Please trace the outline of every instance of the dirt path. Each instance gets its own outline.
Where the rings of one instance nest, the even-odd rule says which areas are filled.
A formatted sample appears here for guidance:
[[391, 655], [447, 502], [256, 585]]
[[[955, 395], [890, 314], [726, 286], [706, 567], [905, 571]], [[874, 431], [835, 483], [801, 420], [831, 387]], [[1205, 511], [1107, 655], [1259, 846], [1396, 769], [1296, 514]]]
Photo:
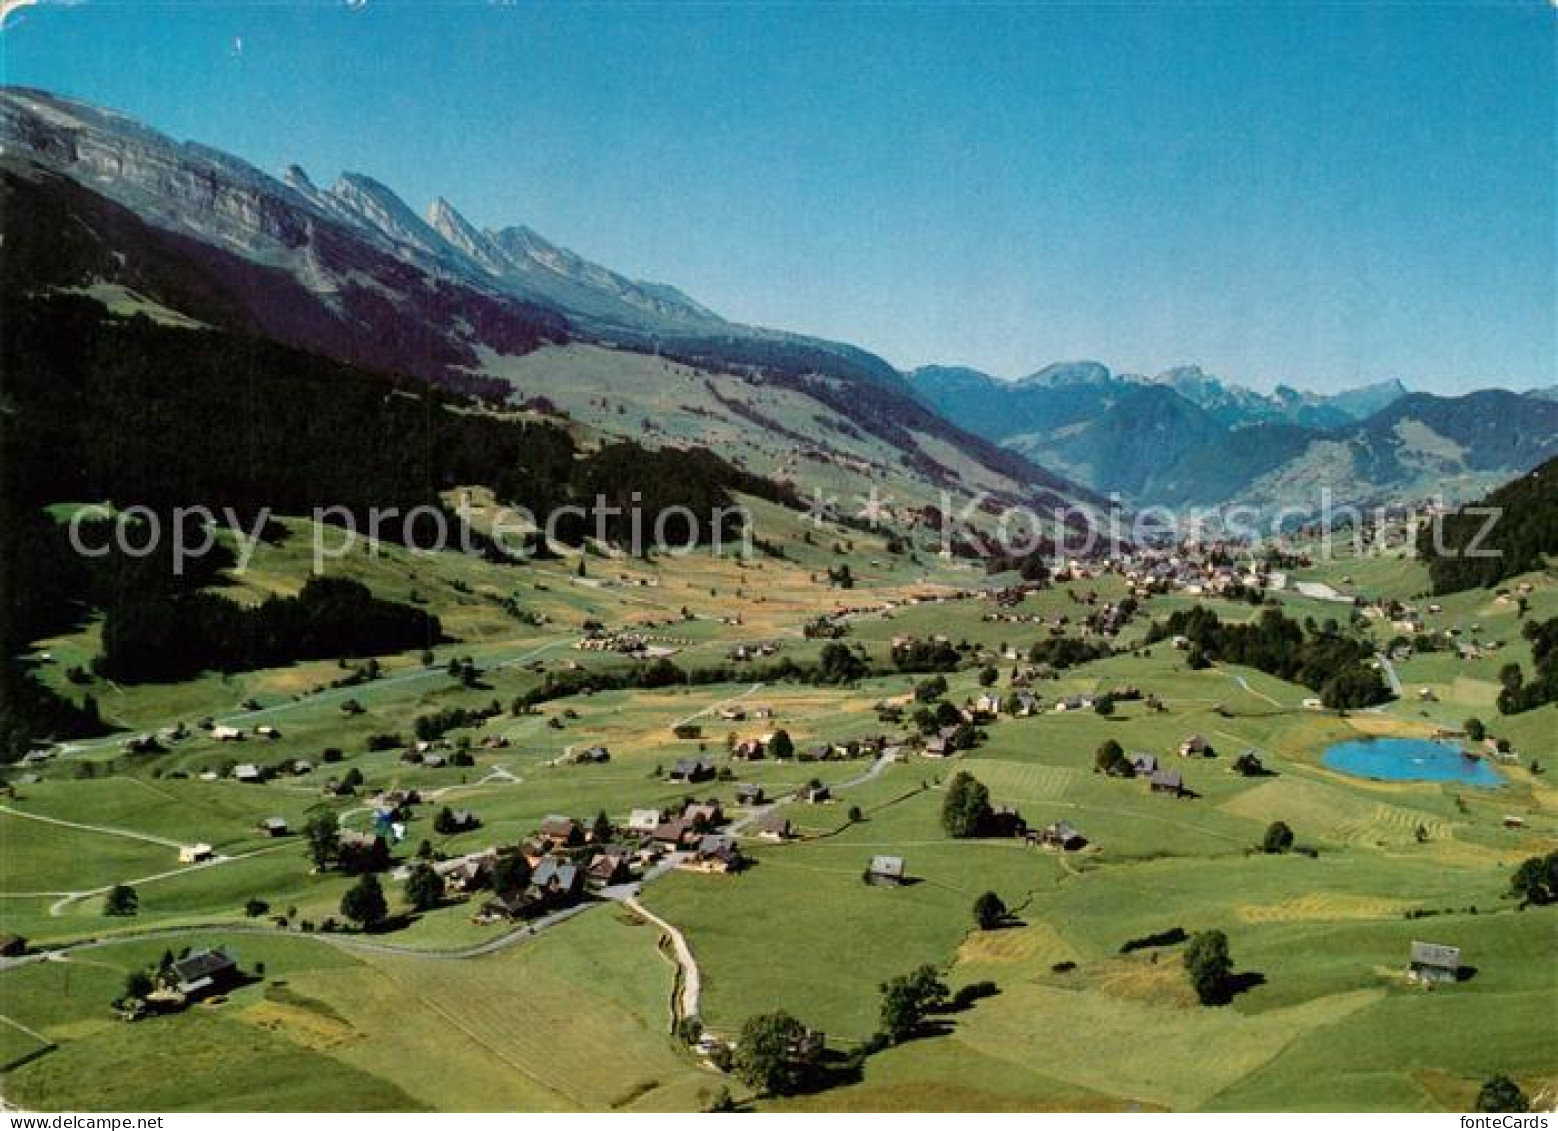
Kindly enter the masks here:
[[754, 694], [763, 688], [765, 684], [760, 682], [753, 684], [743, 692], [716, 703], [710, 705], [671, 724], [673, 728], [687, 724], [697, 719], [708, 715], [727, 705], [737, 702]]
[[1270, 696], [1253, 688], [1245, 676], [1233, 673], [1228, 673], [1231, 679], [1235, 681], [1241, 689], [1251, 695], [1259, 698], [1279, 708], [1285, 708], [1286, 706]]
[[659, 928], [670, 940], [676, 961], [681, 971], [681, 991], [673, 1005], [673, 1025], [686, 1018], [698, 1016], [701, 998], [701, 972], [683, 933], [672, 924], [645, 908], [633, 894], [620, 899], [621, 904], [643, 919]]
[[0, 805], [0, 812], [21, 818], [37, 821], [57, 826], [145, 842], [177, 850], [184, 846], [181, 842], [138, 832], [105, 826], [98, 826], [64, 820], [27, 812], [5, 805]]
[[[216, 856], [209, 860], [143, 877], [118, 882], [133, 887], [137, 887], [204, 869], [228, 864], [279, 851], [290, 846], [284, 844], [264, 847], [234, 856]], [[116, 884], [109, 884], [90, 889], [63, 893], [49, 908], [50, 917], [60, 917], [69, 905], [86, 898], [105, 893]]]
[[53, 1041], [16, 1020], [0, 1013], [0, 1022], [10, 1026], [23, 1033], [34, 1040], [43, 1045], [53, 1045]]
[[1378, 653], [1376, 657], [1394, 695], [1398, 699], [1403, 698], [1403, 686], [1398, 674], [1389, 657], [1382, 653]]

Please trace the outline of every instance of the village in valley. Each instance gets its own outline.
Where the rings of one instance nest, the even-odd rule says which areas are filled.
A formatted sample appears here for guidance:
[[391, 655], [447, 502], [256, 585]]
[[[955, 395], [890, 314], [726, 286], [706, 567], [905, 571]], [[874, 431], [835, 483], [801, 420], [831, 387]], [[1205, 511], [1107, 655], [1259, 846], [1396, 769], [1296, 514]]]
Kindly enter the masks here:
[[[1510, 879], [1558, 841], [1556, 797], [1545, 779], [1553, 708], [1503, 718], [1491, 704], [1500, 666], [1529, 654], [1520, 625], [1558, 612], [1558, 590], [1542, 575], [1430, 601], [1406, 531], [1367, 552], [1321, 562], [1299, 544], [1258, 557], [1235, 545], [1168, 546], [989, 576], [964, 560], [774, 511], [793, 554], [632, 560], [604, 546], [519, 569], [383, 546], [343, 566], [374, 589], [413, 588], [461, 638], [419, 654], [301, 664], [184, 684], [93, 688], [129, 734], [37, 748], [14, 765], [3, 796], [7, 1101], [24, 1105], [175, 1106], [154, 1068], [165, 1049], [243, 1047], [284, 1067], [246, 1084], [283, 1104], [368, 1107], [669, 1108], [942, 1105], [1175, 1108], [1319, 1103], [1455, 1108], [1496, 1075], [1551, 1087], [1541, 1023], [1553, 1005], [1550, 915]], [[1211, 653], [1214, 629], [1351, 623], [1386, 694], [1367, 706]], [[1495, 775], [1496, 784], [1384, 781], [1333, 770], [1322, 755], [1349, 740], [1446, 739]], [[1164, 1063], [1123, 1079], [1088, 1050], [1112, 1030], [1166, 1033]], [[262, 551], [244, 588], [288, 585], [304, 524]], [[94, 646], [91, 629], [40, 645], [63, 688]], [[189, 1103], [222, 1106], [221, 1085], [202, 1068], [180, 1082]], [[1474, 1048], [1440, 1035], [1474, 1013], [1487, 1037]], [[460, 1091], [478, 1071], [502, 1098]], [[1419, 1051], [1397, 1062], [1383, 1050], [1410, 1036]], [[119, 1071], [83, 1071], [112, 1048]], [[752, 1067], [766, 1031], [773, 1063]]]

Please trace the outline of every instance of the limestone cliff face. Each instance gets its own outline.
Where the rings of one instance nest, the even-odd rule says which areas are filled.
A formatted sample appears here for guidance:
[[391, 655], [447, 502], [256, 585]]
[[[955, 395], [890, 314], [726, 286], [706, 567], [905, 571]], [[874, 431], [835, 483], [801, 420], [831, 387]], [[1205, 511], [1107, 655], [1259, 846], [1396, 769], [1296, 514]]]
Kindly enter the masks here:
[[119, 114], [36, 90], [0, 88], [0, 136], [6, 152], [62, 173], [125, 206], [147, 220], [222, 247], [260, 263], [285, 269], [316, 294], [339, 293], [351, 277], [382, 277], [386, 260], [402, 275], [409, 268], [428, 279], [536, 303], [601, 326], [645, 332], [731, 330], [730, 325], [671, 286], [630, 280], [520, 227], [495, 232], [478, 230], [442, 198], [434, 201], [425, 220], [386, 185], [361, 173], [346, 173], [324, 191], [294, 164], [279, 180], [230, 155], [195, 143], [180, 143]]
[[202, 146], [177, 143], [126, 118], [82, 104], [22, 90], [0, 90], [0, 134], [7, 153], [27, 157], [58, 170], [164, 225], [183, 229], [246, 254], [275, 255], [300, 247], [307, 240], [307, 223], [298, 213], [300, 203], [286, 186], [241, 161]]

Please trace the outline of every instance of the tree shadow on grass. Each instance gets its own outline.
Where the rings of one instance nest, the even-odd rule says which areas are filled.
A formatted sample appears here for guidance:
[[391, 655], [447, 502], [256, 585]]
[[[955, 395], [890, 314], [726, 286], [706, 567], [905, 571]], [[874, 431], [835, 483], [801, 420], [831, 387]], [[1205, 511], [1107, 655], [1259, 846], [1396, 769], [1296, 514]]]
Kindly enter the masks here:
[[1215, 1004], [1228, 1005], [1240, 995], [1267, 983], [1267, 978], [1263, 973], [1252, 971], [1231, 973], [1224, 982], [1224, 990], [1220, 1000]]
[[[993, 981], [973, 983], [963, 987], [951, 997], [948, 1001], [935, 1011], [936, 1015], [944, 1017], [964, 1013], [973, 1008], [978, 1002], [1000, 994], [1001, 990]], [[950, 1023], [940, 1022], [928, 1022], [927, 1024], [943, 1025], [948, 1032], [951, 1028]]]

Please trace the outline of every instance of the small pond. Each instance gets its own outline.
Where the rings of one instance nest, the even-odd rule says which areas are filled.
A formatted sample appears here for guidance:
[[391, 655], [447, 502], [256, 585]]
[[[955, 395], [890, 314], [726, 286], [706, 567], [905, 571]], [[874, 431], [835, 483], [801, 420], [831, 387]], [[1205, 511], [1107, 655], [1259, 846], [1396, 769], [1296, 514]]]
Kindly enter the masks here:
[[1458, 744], [1419, 739], [1387, 739], [1355, 739], [1331, 746], [1323, 754], [1321, 763], [1330, 768], [1359, 777], [1388, 781], [1443, 781], [1483, 787], [1496, 787], [1504, 784], [1504, 779], [1486, 759], [1466, 757]]

